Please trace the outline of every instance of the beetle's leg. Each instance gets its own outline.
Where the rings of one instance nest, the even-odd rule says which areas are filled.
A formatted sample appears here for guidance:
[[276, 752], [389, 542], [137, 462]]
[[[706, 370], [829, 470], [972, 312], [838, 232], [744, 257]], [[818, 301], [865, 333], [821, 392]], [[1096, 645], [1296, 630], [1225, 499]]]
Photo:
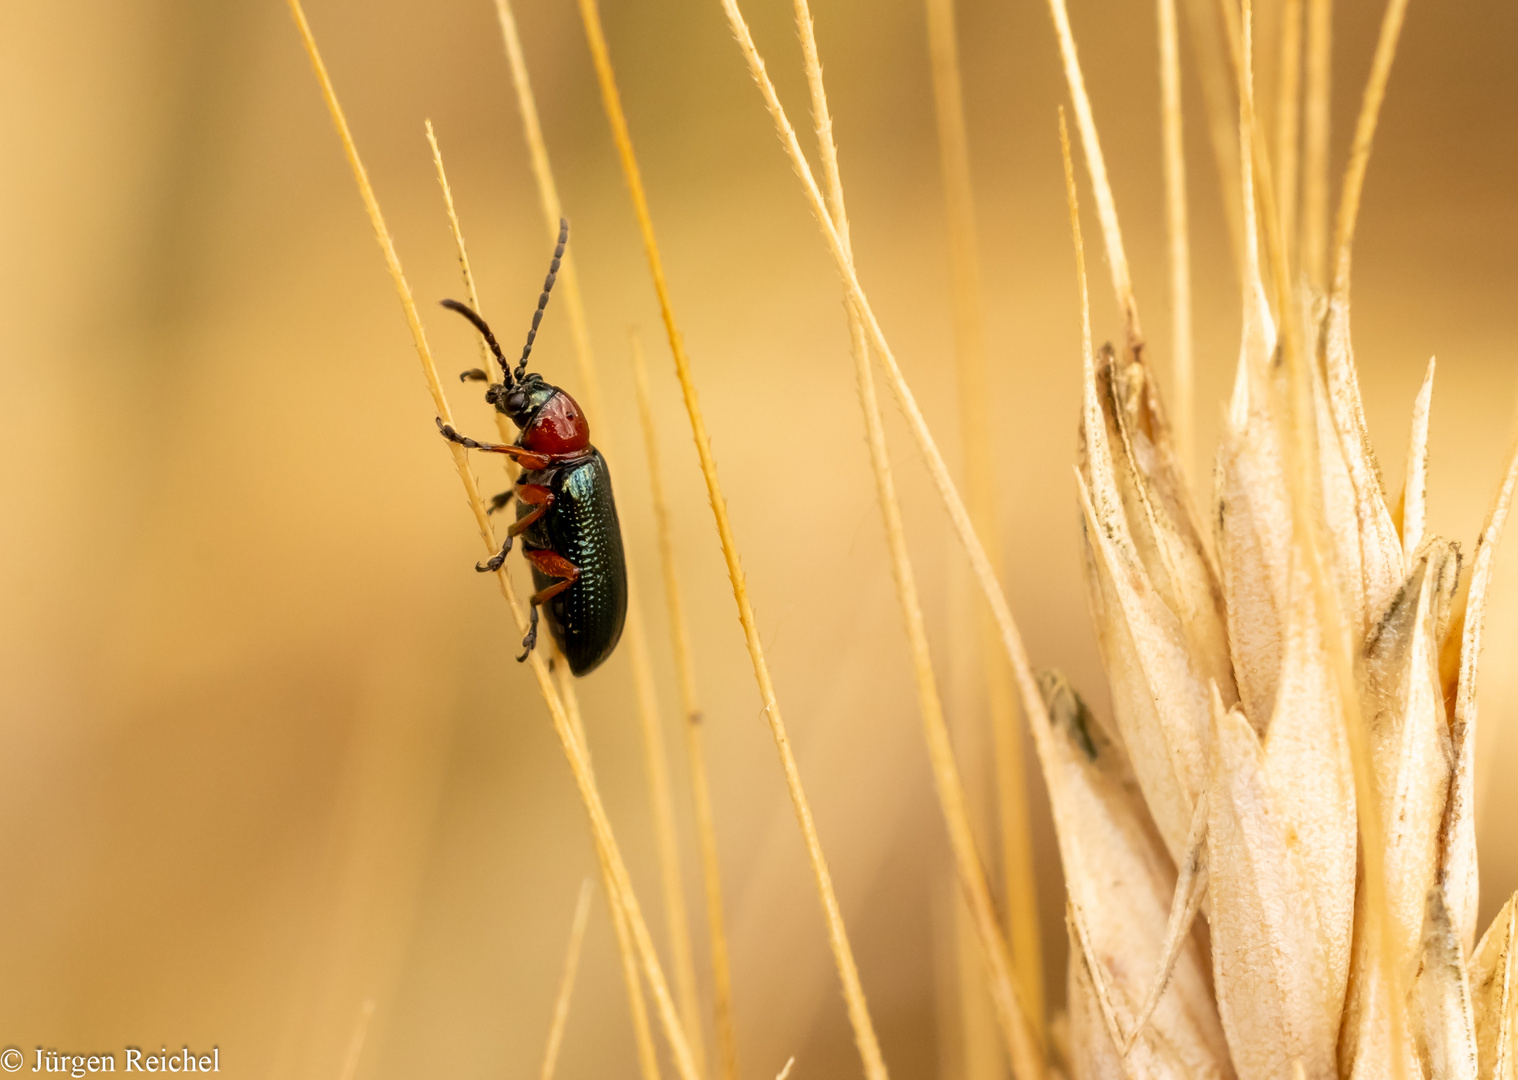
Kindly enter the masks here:
[[539, 606], [566, 590], [578, 580], [581, 570], [557, 553], [544, 550], [530, 550], [523, 553], [533, 567], [547, 576], [562, 579], [534, 594], [530, 601], [532, 617], [528, 634], [523, 640], [524, 652], [518, 659], [519, 663], [524, 661], [535, 645], [537, 633], [537, 611]]
[[508, 536], [519, 536], [539, 520], [555, 502], [555, 496], [551, 488], [544, 485], [518, 483], [516, 490], [520, 504], [535, 506], [534, 510], [521, 517], [509, 527]]
[[489, 376], [483, 369], [477, 368], [473, 368], [461, 372], [459, 377], [461, 382], [470, 381], [489, 382]]
[[500, 569], [513, 546], [514, 536], [508, 534], [507, 538], [499, 551], [484, 563], [477, 562], [475, 566], [476, 571], [481, 573], [494, 572]]
[[487, 510], [487, 514], [493, 514], [502, 510], [509, 504], [515, 493], [515, 488], [496, 494], [491, 500]]
[[546, 468], [551, 462], [550, 458], [544, 455], [532, 452], [514, 444], [483, 443], [460, 434], [451, 424], [446, 424], [438, 417], [437, 422], [441, 434], [450, 441], [471, 449], [508, 455], [526, 470], [534, 470]]

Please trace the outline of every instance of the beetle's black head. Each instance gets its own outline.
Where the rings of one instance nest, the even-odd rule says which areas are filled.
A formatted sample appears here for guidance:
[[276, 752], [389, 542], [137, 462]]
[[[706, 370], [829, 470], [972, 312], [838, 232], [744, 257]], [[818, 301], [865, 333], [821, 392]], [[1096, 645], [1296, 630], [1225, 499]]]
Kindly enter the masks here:
[[536, 373], [526, 373], [512, 385], [493, 384], [487, 389], [486, 400], [500, 412], [508, 416], [518, 428], [525, 429], [538, 411], [558, 390]]

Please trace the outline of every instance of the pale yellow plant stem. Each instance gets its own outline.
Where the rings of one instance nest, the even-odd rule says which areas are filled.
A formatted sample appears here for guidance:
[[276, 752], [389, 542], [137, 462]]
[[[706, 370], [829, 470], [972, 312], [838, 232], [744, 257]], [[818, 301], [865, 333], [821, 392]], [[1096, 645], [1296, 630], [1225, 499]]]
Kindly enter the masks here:
[[364, 1001], [351, 1036], [340, 1076], [342, 1080], [351, 1080], [355, 1077], [367, 1036], [368, 1029], [376, 1007], [375, 999], [369, 998]]
[[1350, 282], [1351, 251], [1364, 182], [1378, 120], [1407, 7], [1409, 0], [1389, 0], [1384, 14], [1371, 70], [1364, 92], [1342, 185], [1335, 229], [1333, 268], [1333, 293], [1339, 300], [1347, 300]]
[[1090, 175], [1117, 299], [1125, 318], [1129, 350], [1136, 355], [1142, 351], [1143, 338], [1115, 204], [1069, 20], [1065, 0], [1049, 0], [1076, 119]]
[[1051, 773], [1053, 764], [1050, 720], [1020, 636], [996, 576], [940, 451], [861, 286], [849, 249], [832, 221], [825, 198], [815, 178], [735, 0], [721, 0], [731, 28], [777, 130], [848, 293], [848, 299], [861, 318], [872, 351], [881, 364], [972, 567], [976, 579], [993, 612], [1037, 750]]
[[1287, 247], [1287, 265], [1294, 268], [1293, 249], [1296, 243], [1299, 181], [1299, 142], [1300, 138], [1303, 11], [1304, 0], [1284, 0], [1281, 6], [1281, 25], [1276, 113], [1275, 178], [1281, 230]]
[[[1284, 258], [1272, 259], [1276, 291], [1283, 301], [1279, 306], [1281, 345], [1288, 373], [1290, 397], [1288, 438], [1291, 498], [1296, 556], [1308, 566], [1319, 620], [1350, 749], [1369, 930], [1388, 996], [1395, 1080], [1407, 1080], [1402, 1046], [1407, 1023], [1401, 961], [1391, 932], [1385, 869], [1385, 838], [1368, 735], [1360, 708], [1359, 691], [1347, 626], [1326, 551], [1314, 395], [1297, 304], [1287, 300], [1293, 295]], [[1254, 178], [1247, 156], [1259, 150], [1253, 96], [1251, 0], [1243, 0], [1239, 74], [1241, 141], [1247, 159], [1240, 166], [1247, 200]], [[1267, 210], [1260, 217], [1277, 250], [1283, 246], [1280, 216]], [[1253, 218], [1246, 224], [1250, 264], [1259, 259]]]
[[[638, 585], [632, 566], [628, 566], [629, 598], [624, 635], [631, 661], [644, 749], [661, 875], [667, 933], [684, 1024], [694, 1057], [704, 1070], [705, 1052], [691, 932], [683, 886], [684, 878], [663, 734]], [[496, 0], [496, 8], [546, 229], [551, 237], [556, 237], [563, 212], [510, 0]], [[559, 282], [589, 413], [604, 425], [605, 410], [575, 263], [566, 251]], [[595, 439], [605, 454], [615, 461], [611, 438], [603, 425]]]
[[1305, 97], [1303, 111], [1302, 210], [1300, 249], [1303, 271], [1311, 288], [1319, 293], [1328, 286], [1326, 271], [1329, 207], [1329, 142], [1331, 111], [1331, 34], [1332, 0], [1307, 0], [1306, 29]]
[[[612, 913], [641, 1070], [644, 1080], [659, 1080], [657, 1055], [637, 966], [635, 949], [626, 920], [614, 903]], [[477, 313], [480, 309], [466, 248], [439, 146], [429, 120], [426, 130], [455, 243], [468, 301]], [[555, 681], [565, 709], [567, 721], [589, 756], [588, 742], [568, 667], [559, 656], [559, 663], [553, 666]], [[515, 434], [508, 418], [497, 410], [495, 414], [503, 442], [514, 442]], [[511, 458], [506, 458], [508, 476], [514, 480], [517, 469]], [[482, 337], [478, 334], [483, 352], [487, 352], [486, 369], [490, 369], [492, 360]], [[615, 895], [613, 883], [608, 876], [605, 882], [609, 898]]]
[[558, 991], [556, 997], [539, 1080], [552, 1080], [567, 1023], [593, 891], [591, 878], [586, 878], [582, 884], [575, 909]]
[[[966, 498], [979, 537], [992, 558], [999, 562], [1002, 556], [991, 439], [990, 396], [983, 288], [975, 241], [975, 213], [953, 0], [926, 0], [927, 28], [948, 223], [958, 398]], [[977, 604], [976, 627], [994, 739], [1003, 878], [1007, 905], [1007, 927], [1019, 989], [1030, 1026], [1040, 1034], [1044, 1027], [1043, 970], [1022, 733], [1018, 724], [1010, 677], [996, 640], [996, 627], [988, 612]], [[812, 94], [814, 116], [825, 99], [806, 0], [796, 0]], [[846, 243], [849, 234], [841, 218], [841, 184], [833, 216]], [[828, 167], [828, 150], [823, 150], [824, 172], [832, 189], [837, 169]], [[830, 119], [826, 133], [819, 129], [819, 143], [832, 144]], [[858, 360], [868, 373], [868, 348]], [[857, 337], [863, 347], [862, 326]]]
[[608, 117], [638, 221], [652, 277], [691, 425], [692, 432], [755, 676], [812, 867], [852, 1029], [869, 1080], [885, 1080], [887, 1073], [831, 878], [778, 703], [746, 587], [745, 580], [681, 334], [676, 323], [644, 189], [616, 84], [595, 0], [581, 0], [579, 5]]
[[1212, 0], [1184, 0], [1194, 55], [1202, 90], [1210, 146], [1219, 184], [1230, 246], [1236, 271], [1243, 265], [1243, 217], [1237, 189], [1238, 167], [1238, 137], [1233, 87], [1236, 82], [1229, 76], [1227, 61], [1219, 41], [1218, 17]]
[[649, 472], [651, 497], [658, 534], [672, 649], [675, 659], [685, 721], [686, 746], [690, 767], [710, 939], [714, 986], [714, 1010], [723, 1080], [736, 1080], [738, 1067], [735, 1026], [733, 1021], [731, 976], [716, 833], [704, 749], [704, 719], [696, 686], [694, 660], [679, 581], [673, 536], [673, 522], [666, 497], [646, 365], [640, 335], [635, 330], [630, 334], [632, 364]]
[[[857, 386], [903, 621], [910, 647], [922, 721], [937, 793], [947, 826], [958, 875], [976, 931], [1001, 1031], [1016, 1077], [1038, 1076], [1041, 1072], [1042, 1025], [1033, 1021], [1015, 978], [1014, 958], [999, 926], [985, 871], [979, 858], [970, 815], [931, 662], [930, 650], [876, 393], [865, 326], [854, 304], [848, 303], [850, 334]], [[852, 260], [851, 240], [835, 140], [811, 14], [806, 0], [796, 0], [795, 8], [831, 219], [848, 256]], [[968, 187], [968, 168], [959, 178]]]
[[[549, 712], [588, 816], [598, 855], [610, 885], [612, 909], [623, 909], [646, 978], [653, 990], [660, 1017], [682, 1080], [700, 1080], [688, 1043], [601, 798], [583, 740], [570, 723], [543, 656], [535, 649], [527, 659]], [[395, 248], [299, 0], [287, 0], [305, 46], [397, 292], [438, 417], [446, 424], [453, 420], [425, 335], [411, 290], [403, 274]], [[450, 441], [449, 447], [487, 553], [498, 550], [491, 523], [463, 447]], [[520, 632], [525, 633], [529, 621], [516, 600], [515, 589], [504, 566], [496, 573], [499, 586]]]
[[1195, 423], [1191, 278], [1178, 31], [1175, 0], [1157, 0], [1160, 53], [1160, 73], [1167, 231], [1171, 277], [1173, 392], [1174, 405], [1171, 412], [1177, 455], [1189, 474], [1196, 468], [1194, 434]]

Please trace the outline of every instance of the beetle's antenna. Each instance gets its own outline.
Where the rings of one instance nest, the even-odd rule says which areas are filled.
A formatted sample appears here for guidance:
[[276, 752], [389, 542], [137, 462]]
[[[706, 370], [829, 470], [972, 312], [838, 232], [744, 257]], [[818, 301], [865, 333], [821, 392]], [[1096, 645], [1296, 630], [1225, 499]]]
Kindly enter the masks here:
[[537, 306], [535, 310], [523, 352], [515, 372], [515, 377], [519, 382], [526, 373], [528, 358], [558, 272], [568, 239], [569, 225], [567, 219], [561, 217], [557, 243]]
[[[512, 374], [510, 366], [488, 324], [468, 305], [454, 299], [446, 299], [440, 302], [442, 306], [463, 316], [481, 333], [502, 369], [506, 385], [510, 386], [512, 382]], [[468, 377], [473, 374], [473, 370], [460, 378]]]

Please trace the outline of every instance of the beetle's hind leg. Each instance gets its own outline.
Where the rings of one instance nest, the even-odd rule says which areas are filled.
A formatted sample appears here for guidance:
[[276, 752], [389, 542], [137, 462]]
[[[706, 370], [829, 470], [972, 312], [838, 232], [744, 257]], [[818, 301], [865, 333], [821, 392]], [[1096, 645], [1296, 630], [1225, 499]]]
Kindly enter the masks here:
[[530, 624], [529, 629], [522, 641], [523, 653], [516, 658], [519, 663], [526, 661], [536, 645], [539, 619], [539, 614], [537, 606], [530, 606]]
[[558, 553], [544, 550], [528, 550], [523, 553], [533, 567], [547, 576], [560, 579], [532, 596], [530, 602], [531, 619], [529, 631], [523, 640], [524, 651], [517, 662], [524, 662], [536, 644], [538, 620], [538, 608], [544, 603], [565, 591], [577, 581], [581, 570]]

